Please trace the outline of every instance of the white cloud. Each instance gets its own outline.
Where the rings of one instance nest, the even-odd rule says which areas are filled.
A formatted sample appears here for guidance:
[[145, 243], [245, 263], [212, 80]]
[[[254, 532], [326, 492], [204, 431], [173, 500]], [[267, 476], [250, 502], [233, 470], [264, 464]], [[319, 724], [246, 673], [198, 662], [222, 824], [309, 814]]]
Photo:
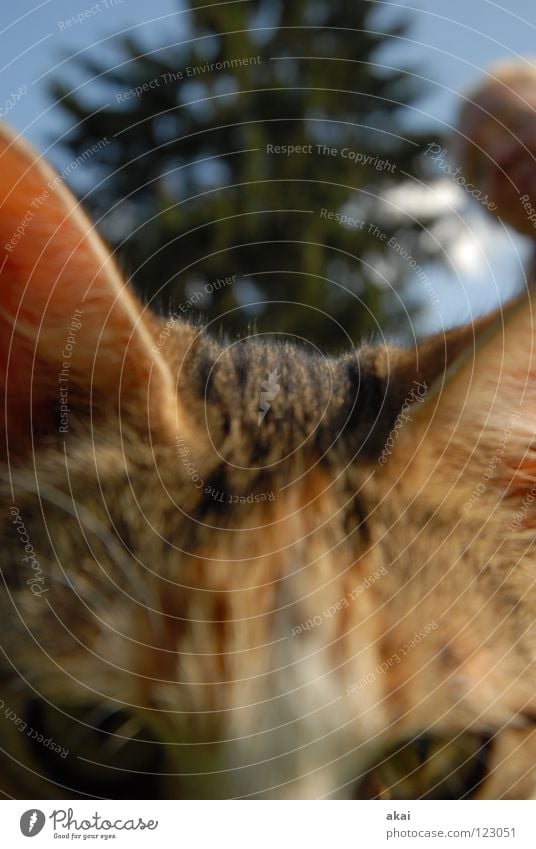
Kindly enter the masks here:
[[446, 213], [451, 210], [459, 210], [464, 206], [465, 196], [463, 190], [451, 180], [443, 178], [435, 181], [426, 186], [408, 181], [383, 193], [383, 198], [389, 202], [382, 206], [382, 212], [402, 218], [409, 214], [416, 218], [431, 216]]

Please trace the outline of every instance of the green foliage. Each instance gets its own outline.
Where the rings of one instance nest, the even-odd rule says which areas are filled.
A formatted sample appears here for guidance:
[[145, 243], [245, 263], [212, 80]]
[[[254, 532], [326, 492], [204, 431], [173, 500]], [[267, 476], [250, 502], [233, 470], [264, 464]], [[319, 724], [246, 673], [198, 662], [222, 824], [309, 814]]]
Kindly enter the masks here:
[[[177, 16], [165, 48], [150, 52], [133, 37], [119, 39], [113, 68], [94, 50], [75, 61], [87, 78], [99, 77], [99, 111], [80, 94], [71, 94], [67, 76], [54, 84], [53, 93], [76, 124], [67, 142], [74, 159], [105, 137], [110, 141], [85, 163], [100, 179], [87, 201], [93, 214], [102, 218], [101, 231], [118, 249], [121, 263], [147, 301], [174, 310], [193, 299], [207, 320], [234, 333], [244, 333], [252, 325], [259, 331], [297, 334], [325, 348], [348, 347], [345, 332], [355, 341], [389, 321], [396, 326], [402, 316], [377, 269], [389, 269], [388, 284], [402, 285], [410, 268], [389, 254], [388, 240], [394, 232], [413, 257], [418, 251], [419, 227], [412, 221], [390, 217], [378, 194], [421, 172], [420, 153], [427, 138], [401, 130], [401, 115], [421, 93], [416, 76], [375, 61], [379, 50], [406, 29], [402, 26], [378, 26], [373, 2], [340, 0], [253, 0], [247, 3], [191, 3], [189, 12]], [[362, 226], [345, 226], [320, 211], [343, 212], [367, 222]], [[237, 280], [208, 296], [204, 284], [233, 275]], [[268, 152], [267, 146], [312, 146], [295, 155]], [[382, 240], [370, 233], [370, 223], [377, 223], [386, 237]], [[343, 155], [344, 149], [358, 153], [360, 164]], [[334, 156], [317, 149], [324, 144], [336, 150]]]

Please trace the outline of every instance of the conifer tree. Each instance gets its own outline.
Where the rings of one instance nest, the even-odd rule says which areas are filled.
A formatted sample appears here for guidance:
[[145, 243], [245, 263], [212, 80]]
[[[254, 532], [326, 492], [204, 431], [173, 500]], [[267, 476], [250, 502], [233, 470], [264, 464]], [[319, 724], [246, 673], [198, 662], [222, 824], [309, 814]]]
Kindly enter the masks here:
[[86, 199], [106, 238], [117, 248], [121, 263], [139, 292], [154, 305], [192, 316], [201, 312], [205, 320], [236, 334], [253, 327], [258, 331], [295, 334], [326, 348], [340, 349], [370, 333], [377, 326], [400, 319], [388, 284], [402, 285], [411, 268], [387, 246], [393, 234], [411, 257], [418, 254], [419, 225], [389, 214], [380, 193], [420, 174], [422, 148], [432, 137], [401, 130], [401, 117], [422, 93], [414, 73], [389, 67], [376, 58], [389, 41], [405, 34], [407, 23], [381, 27], [374, 3], [363, 0], [309, 0], [206, 3], [193, 1], [186, 13], [178, 14], [161, 49], [151, 51], [143, 45], [143, 35], [122, 37], [116, 43], [116, 62], [106, 62], [95, 49], [75, 60], [99, 94], [97, 111], [82, 92], [71, 94], [67, 73], [53, 84], [53, 94], [74, 122], [66, 142], [74, 159], [95, 145], [99, 148], [85, 166], [94, 169], [96, 187]]

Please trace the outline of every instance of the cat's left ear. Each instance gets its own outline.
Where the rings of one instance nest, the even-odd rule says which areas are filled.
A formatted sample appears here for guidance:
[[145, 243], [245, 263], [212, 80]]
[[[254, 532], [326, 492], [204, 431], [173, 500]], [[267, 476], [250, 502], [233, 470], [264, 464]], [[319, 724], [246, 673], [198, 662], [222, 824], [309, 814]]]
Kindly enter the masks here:
[[[412, 405], [409, 425], [400, 429], [392, 455], [395, 465], [411, 466], [412, 484], [417, 487], [432, 476], [438, 486], [442, 479], [446, 486], [455, 486], [458, 493], [465, 489], [470, 493], [486, 472], [483, 502], [511, 497], [513, 506], [536, 483], [536, 458], [534, 436], [536, 429], [536, 351], [534, 302], [530, 295], [523, 295], [476, 324], [470, 324], [432, 339], [419, 349], [419, 369], [413, 354], [402, 365], [406, 375], [403, 385], [410, 386], [411, 369], [427, 376], [428, 391], [425, 400]], [[490, 463], [492, 467], [490, 474], [485, 471]], [[434, 487], [426, 492], [430, 498]]]
[[161, 329], [160, 324], [129, 290], [104, 243], [59, 175], [30, 147], [4, 126], [0, 126], [0, 386], [6, 399], [0, 432], [7, 428], [11, 435], [10, 443], [22, 440], [26, 422], [32, 418], [31, 434], [46, 432], [53, 427], [62, 398], [66, 398], [74, 414], [84, 415], [114, 408], [127, 416], [131, 410], [157, 433], [173, 432], [176, 427], [175, 383], [170, 366], [155, 344]]

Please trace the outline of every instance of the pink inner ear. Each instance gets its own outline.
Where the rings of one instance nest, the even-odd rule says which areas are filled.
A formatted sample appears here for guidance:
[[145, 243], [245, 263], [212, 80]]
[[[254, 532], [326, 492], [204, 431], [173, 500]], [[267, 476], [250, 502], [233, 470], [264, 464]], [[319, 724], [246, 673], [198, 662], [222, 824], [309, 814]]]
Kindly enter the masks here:
[[[106, 261], [106, 253], [96, 238], [87, 236], [91, 225], [77, 208], [76, 202], [50, 167], [23, 143], [14, 141], [10, 133], [4, 129], [0, 135], [0, 268], [0, 378], [9, 398], [7, 409], [8, 422], [28, 419], [31, 404], [36, 420], [33, 426], [46, 428], [54, 409], [51, 392], [57, 389], [57, 382], [63, 359], [62, 354], [69, 332], [71, 316], [77, 308], [85, 313], [86, 328], [79, 341], [82, 346], [72, 358], [73, 374], [80, 370], [81, 358], [87, 360], [89, 341], [97, 338], [114, 298], [102, 266]], [[83, 303], [85, 292], [92, 285], [90, 300]]]
[[0, 135], [0, 250], [2, 254], [0, 304], [4, 314], [15, 315], [20, 307], [24, 319], [37, 326], [47, 308], [47, 324], [60, 325], [61, 316], [67, 322], [69, 312], [81, 304], [89, 287], [92, 299], [101, 299], [110, 305], [120, 292], [122, 284], [104, 247], [74, 198], [51, 168], [23, 143], [15, 142], [4, 133]]
[[74, 198], [48, 164], [24, 143], [16, 141], [4, 127], [0, 127], [0, 353], [0, 382], [8, 396], [7, 425], [27, 421], [32, 408], [34, 432], [49, 428], [58, 398], [58, 378], [66, 358], [63, 353], [70, 333], [73, 314], [81, 322], [69, 359], [69, 374], [73, 391], [88, 398], [90, 389], [109, 396], [110, 403], [117, 407], [120, 381], [122, 394], [143, 388], [146, 401], [149, 377], [151, 373], [160, 390], [173, 391], [169, 369], [160, 356], [151, 354], [155, 320], [142, 316], [143, 309], [124, 284], [108, 252]]

